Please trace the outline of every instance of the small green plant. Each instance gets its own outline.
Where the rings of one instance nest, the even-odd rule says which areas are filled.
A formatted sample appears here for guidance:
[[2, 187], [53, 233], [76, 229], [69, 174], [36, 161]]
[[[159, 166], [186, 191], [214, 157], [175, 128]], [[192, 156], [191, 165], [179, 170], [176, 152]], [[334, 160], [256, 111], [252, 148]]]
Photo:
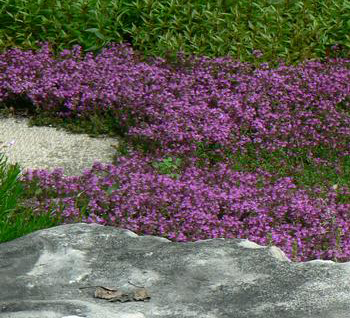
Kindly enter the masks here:
[[5, 155], [1, 153], [0, 166], [0, 243], [7, 242], [37, 230], [51, 227], [60, 224], [60, 216], [52, 217], [50, 212], [45, 213], [38, 216], [32, 213], [31, 209], [19, 205], [21, 197], [23, 198], [24, 191], [23, 184], [18, 179], [20, 169], [18, 164], [6, 166], [7, 159], [3, 160]]
[[178, 179], [180, 176], [179, 174], [173, 173], [172, 172], [176, 171], [179, 167], [182, 161], [180, 158], [176, 158], [176, 160], [172, 160], [174, 159], [170, 157], [167, 158], [163, 159], [163, 161], [159, 163], [154, 163], [151, 165], [157, 169], [158, 169], [159, 173], [162, 174], [168, 174], [170, 177]]
[[[1, 185], [0, 188], [0, 218], [5, 218], [12, 210], [16, 208], [17, 202], [17, 197], [23, 193], [23, 188], [21, 184], [17, 182], [16, 178], [19, 172], [19, 169], [17, 165], [11, 165], [6, 172], [6, 169], [5, 171], [7, 158], [4, 163], [3, 161], [0, 166]], [[3, 160], [4, 156], [2, 153], [1, 160]]]

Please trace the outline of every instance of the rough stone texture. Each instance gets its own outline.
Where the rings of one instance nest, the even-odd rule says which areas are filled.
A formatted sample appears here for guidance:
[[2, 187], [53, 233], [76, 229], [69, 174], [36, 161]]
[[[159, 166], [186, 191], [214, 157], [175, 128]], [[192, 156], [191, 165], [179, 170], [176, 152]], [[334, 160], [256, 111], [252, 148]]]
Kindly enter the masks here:
[[[350, 316], [349, 264], [329, 261], [314, 261], [302, 263], [290, 262], [281, 250], [275, 247], [263, 247], [249, 241], [240, 239], [215, 239], [184, 243], [172, 242], [166, 239], [153, 236], [139, 236], [128, 230], [92, 224], [79, 223], [59, 226], [37, 232], [0, 245], [0, 318], [76, 318], [80, 317], [103, 318], [179, 318], [185, 317], [208, 318], [312, 318], [338, 318]], [[131, 293], [137, 290], [129, 281], [149, 292], [150, 298], [146, 301], [135, 300], [123, 302], [94, 297], [95, 288], [78, 289], [87, 286], [100, 286]]]

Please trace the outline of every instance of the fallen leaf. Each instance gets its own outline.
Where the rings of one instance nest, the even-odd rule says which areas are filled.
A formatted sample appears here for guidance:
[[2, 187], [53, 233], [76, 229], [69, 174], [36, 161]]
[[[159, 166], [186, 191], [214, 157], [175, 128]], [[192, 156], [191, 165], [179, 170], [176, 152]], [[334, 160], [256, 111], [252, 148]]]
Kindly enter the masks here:
[[142, 289], [137, 289], [139, 290], [134, 291], [133, 299], [136, 301], [141, 301], [139, 300], [145, 301], [149, 301], [150, 297], [150, 296], [146, 289], [144, 288], [140, 288]]
[[94, 297], [97, 298], [105, 299], [111, 301], [116, 301], [121, 300], [121, 301], [125, 299], [125, 297], [129, 298], [129, 297], [128, 293], [126, 293], [120, 290], [115, 290], [103, 287], [97, 287], [94, 294]]
[[149, 301], [151, 297], [150, 296], [149, 292], [143, 287], [135, 285], [129, 282], [132, 285], [140, 288], [133, 291], [135, 292], [128, 293], [124, 291], [116, 289], [113, 289], [101, 286], [92, 286], [80, 287], [79, 289], [89, 288], [93, 287], [97, 288], [95, 290], [94, 297], [96, 298], [105, 299], [109, 301], [110, 302], [114, 302], [118, 301], [122, 302], [133, 301]]

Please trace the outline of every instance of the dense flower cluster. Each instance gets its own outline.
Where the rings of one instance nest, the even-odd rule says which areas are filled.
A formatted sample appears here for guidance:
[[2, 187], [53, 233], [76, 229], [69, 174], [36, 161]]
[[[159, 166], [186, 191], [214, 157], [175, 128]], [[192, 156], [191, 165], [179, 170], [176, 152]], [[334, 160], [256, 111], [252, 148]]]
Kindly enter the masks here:
[[[224, 156], [224, 149], [245, 151], [245, 145], [254, 144], [258, 152], [263, 149], [270, 151], [281, 148], [312, 148], [321, 145], [337, 150], [340, 156], [349, 155], [350, 130], [350, 114], [336, 108], [337, 104], [345, 102], [350, 92], [350, 71], [346, 60], [325, 64], [312, 62], [296, 67], [282, 65], [277, 69], [262, 68], [254, 71], [249, 65], [231, 62], [222, 58], [211, 60], [204, 58], [194, 61], [191, 69], [180, 68], [175, 71], [167, 67], [162, 59], [155, 59], [151, 65], [136, 62], [131, 49], [122, 46], [103, 50], [96, 58], [89, 54], [83, 59], [79, 47], [75, 47], [72, 52], [62, 52], [60, 60], [52, 60], [47, 45], [38, 53], [10, 51], [0, 55], [0, 101], [24, 93], [37, 105], [45, 109], [66, 108], [66, 113], [60, 112], [60, 116], [69, 116], [71, 109], [81, 112], [98, 107], [104, 109], [112, 107], [120, 111], [120, 120], [127, 121], [124, 110], [128, 109], [138, 124], [129, 130], [129, 136], [142, 136], [161, 143], [154, 156], [148, 156], [133, 152], [131, 157], [121, 157], [117, 166], [97, 163], [80, 178], [76, 177], [63, 179], [59, 170], [49, 174], [44, 171], [29, 171], [24, 177], [28, 184], [36, 178], [43, 189], [54, 189], [61, 197], [37, 204], [47, 209], [52, 202], [65, 207], [64, 212], [67, 222], [71, 222], [82, 213], [78, 208], [88, 201], [88, 208], [83, 214], [83, 221], [123, 227], [141, 234], [163, 236], [176, 241], [191, 241], [216, 237], [247, 238], [259, 244], [273, 244], [298, 261], [313, 259], [348, 258], [350, 254], [349, 226], [347, 222], [350, 204], [337, 204], [335, 190], [330, 190], [326, 200], [310, 198], [304, 190], [297, 190], [291, 178], [282, 178], [271, 184], [269, 173], [261, 171], [257, 175], [230, 170], [230, 161], [199, 169], [195, 164], [198, 159], [195, 155], [199, 141], [206, 146], [221, 145], [215, 151]], [[171, 155], [180, 156], [186, 160], [180, 178], [176, 179], [157, 173], [149, 162]], [[340, 247], [336, 237], [340, 230], [342, 237]], [[313, 157], [310, 150], [310, 158], [316, 162], [321, 160]], [[258, 179], [263, 182], [263, 186], [257, 186]], [[104, 170], [105, 176], [98, 177]], [[116, 190], [109, 191], [116, 184]]]

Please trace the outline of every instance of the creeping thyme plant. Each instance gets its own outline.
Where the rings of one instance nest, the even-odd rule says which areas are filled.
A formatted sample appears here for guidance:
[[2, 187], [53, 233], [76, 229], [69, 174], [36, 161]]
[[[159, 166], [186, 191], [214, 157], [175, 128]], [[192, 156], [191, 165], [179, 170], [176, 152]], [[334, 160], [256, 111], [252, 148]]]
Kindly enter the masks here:
[[[21, 173], [18, 164], [0, 172], [0, 242], [5, 242], [43, 228], [77, 222], [95, 223], [126, 228], [140, 235], [156, 235], [180, 242], [217, 238], [245, 238], [262, 245], [274, 245], [282, 249], [291, 260], [299, 262], [320, 259], [345, 262], [350, 260], [350, 107], [349, 99], [350, 85], [349, 49], [350, 17], [347, 1], [270, 1], [226, 0], [196, 1], [195, 5], [187, 1], [89, 1], [72, 3], [67, 1], [7, 1], [0, 4], [0, 112], [7, 115], [10, 109], [28, 111], [31, 125], [50, 125], [64, 128], [68, 131], [96, 136], [103, 134], [122, 138], [111, 164], [96, 163], [80, 177], [64, 178], [61, 171], [28, 170]], [[29, 208], [22, 203], [29, 199], [35, 199]]]

